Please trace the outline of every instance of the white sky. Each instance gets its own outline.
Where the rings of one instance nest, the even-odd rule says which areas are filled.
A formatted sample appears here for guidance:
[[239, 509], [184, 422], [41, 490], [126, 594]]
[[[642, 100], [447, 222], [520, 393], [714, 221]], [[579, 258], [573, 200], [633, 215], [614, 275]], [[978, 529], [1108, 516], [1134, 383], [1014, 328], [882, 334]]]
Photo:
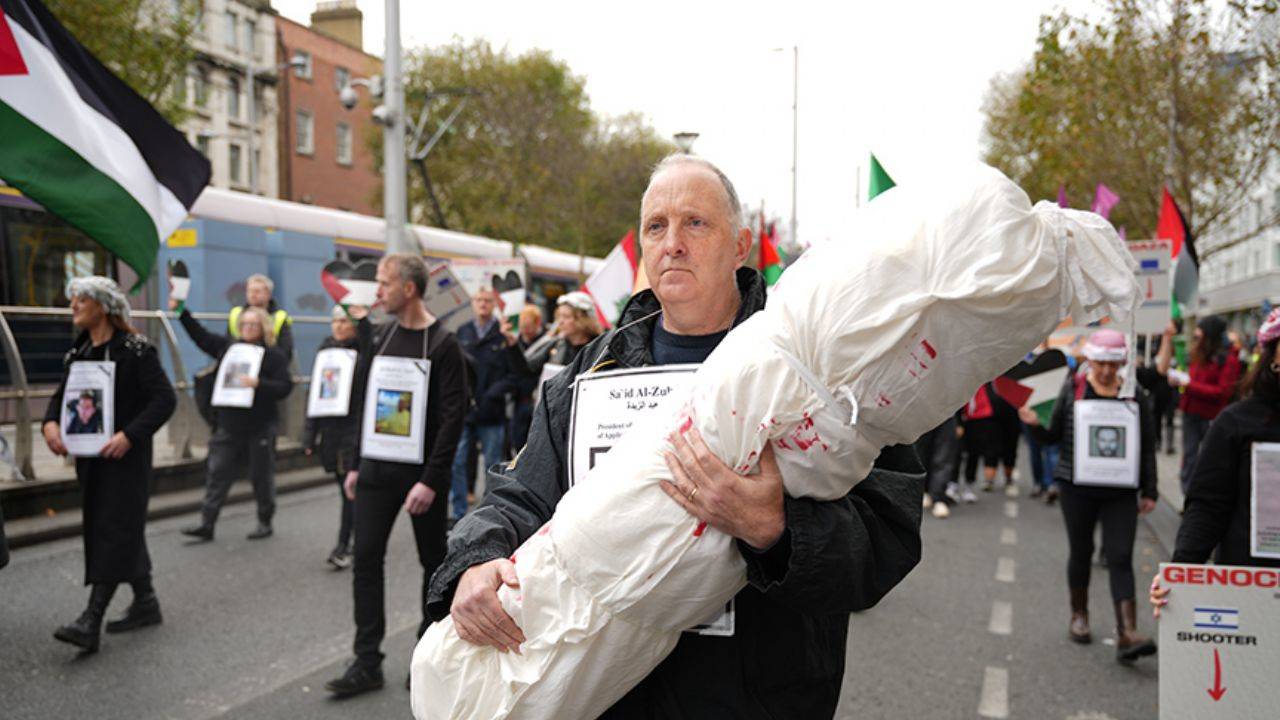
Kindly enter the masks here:
[[[664, 136], [685, 130], [701, 133], [694, 151], [719, 164], [734, 181], [744, 202], [754, 206], [762, 201], [786, 223], [791, 213], [792, 45], [799, 45], [798, 235], [809, 240], [840, 236], [843, 217], [854, 207], [859, 173], [865, 195], [868, 152], [872, 151], [899, 182], [943, 164], [979, 157], [982, 123], [980, 106], [992, 75], [1016, 69], [1031, 57], [1040, 15], [1064, 7], [1078, 13], [1095, 7], [1091, 0], [888, 0], [841, 2], [790, 1], [654, 0], [627, 4], [596, 0], [471, 0], [407, 0], [401, 3], [402, 44], [406, 48], [479, 37], [517, 53], [534, 47], [548, 49], [586, 79], [592, 107], [601, 114], [643, 113]], [[382, 55], [384, 6], [383, 0], [361, 0], [366, 50]], [[273, 0], [279, 13], [306, 24], [315, 0]]]

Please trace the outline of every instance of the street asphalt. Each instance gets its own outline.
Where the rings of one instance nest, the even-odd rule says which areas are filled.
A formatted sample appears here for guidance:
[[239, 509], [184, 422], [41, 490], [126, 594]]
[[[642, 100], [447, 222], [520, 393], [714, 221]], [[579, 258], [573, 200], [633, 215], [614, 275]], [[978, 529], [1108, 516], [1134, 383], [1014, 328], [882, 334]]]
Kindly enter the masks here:
[[[254, 525], [252, 503], [227, 507], [214, 543], [190, 546], [177, 530], [192, 521], [191, 515], [152, 522], [147, 533], [166, 623], [121, 636], [104, 635], [100, 653], [83, 657], [50, 636], [57, 625], [75, 619], [86, 601], [80, 541], [64, 540], [17, 550], [12, 565], [0, 572], [0, 716], [7, 720], [62, 718], [146, 719], [409, 718], [405, 680], [417, 622], [421, 575], [407, 522], [399, 521], [387, 560], [389, 614], [385, 689], [343, 701], [330, 700], [322, 685], [346, 666], [352, 636], [350, 571], [332, 571], [323, 561], [335, 539], [338, 510], [337, 487], [322, 487], [281, 497], [274, 538], [252, 542], [243, 537]], [[1001, 493], [979, 493], [979, 503], [958, 507], [949, 519], [924, 518], [925, 556], [920, 566], [876, 608], [851, 617], [845, 682], [837, 718], [1013, 718], [1067, 720], [1120, 720], [1156, 718], [1158, 690], [1154, 658], [1130, 668], [1117, 665], [1110, 642], [1113, 624], [1105, 569], [1095, 567], [1091, 605], [1095, 643], [1076, 647], [1067, 640], [1066, 541], [1059, 509], [1026, 498], [1024, 481], [1022, 498], [1010, 501]], [[1145, 525], [1140, 524], [1135, 561], [1140, 596], [1164, 552]], [[129, 600], [130, 590], [121, 588], [108, 616], [118, 616]], [[1142, 609], [1139, 629], [1155, 633], [1149, 613]]]

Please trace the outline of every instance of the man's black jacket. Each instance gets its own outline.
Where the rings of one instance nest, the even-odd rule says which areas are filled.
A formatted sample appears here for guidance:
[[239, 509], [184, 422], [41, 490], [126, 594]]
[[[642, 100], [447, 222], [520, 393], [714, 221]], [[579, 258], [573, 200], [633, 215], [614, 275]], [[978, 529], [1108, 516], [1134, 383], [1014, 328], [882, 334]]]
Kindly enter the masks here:
[[506, 399], [508, 394], [515, 392], [524, 367], [523, 356], [518, 345], [508, 346], [499, 326], [500, 321], [494, 320], [482, 338], [474, 322], [469, 322], [457, 329], [456, 338], [461, 345], [474, 375], [474, 385], [472, 389], [474, 404], [467, 415], [466, 422], [481, 425], [501, 424], [506, 422]]
[[[672, 654], [643, 682], [606, 714], [604, 718], [816, 718], [833, 716], [843, 675], [848, 613], [872, 607], [920, 561], [920, 531], [923, 472], [909, 445], [885, 449], [868, 478], [839, 501], [785, 498], [786, 532], [772, 550], [760, 554], [739, 542], [750, 584], [736, 596], [736, 633], [731, 639], [684, 634]], [[565, 461], [573, 378], [581, 373], [654, 364], [649, 343], [660, 305], [651, 290], [632, 297], [616, 329], [586, 346], [566, 370], [545, 383], [525, 449], [510, 465], [490, 470], [488, 494], [477, 509], [458, 523], [449, 538], [449, 554], [432, 579], [427, 608], [437, 620], [447, 615], [459, 577], [470, 566], [507, 556], [549, 519], [568, 486]], [[741, 269], [737, 276], [743, 304], [736, 323], [765, 306], [764, 284], [756, 270]]]

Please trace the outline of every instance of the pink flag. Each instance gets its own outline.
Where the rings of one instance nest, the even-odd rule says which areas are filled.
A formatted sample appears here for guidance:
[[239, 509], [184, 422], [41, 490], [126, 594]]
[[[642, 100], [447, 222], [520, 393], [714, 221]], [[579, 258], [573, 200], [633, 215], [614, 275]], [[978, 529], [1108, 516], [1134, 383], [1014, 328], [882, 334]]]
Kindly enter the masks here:
[[1099, 183], [1096, 188], [1094, 200], [1091, 209], [1092, 212], [1098, 214], [1104, 218], [1108, 218], [1110, 212], [1119, 201], [1120, 197], [1113, 191], [1104, 184]]
[[1068, 201], [1064, 185], [1060, 185], [1058, 191], [1057, 202], [1058, 206], [1065, 209], [1069, 207]]

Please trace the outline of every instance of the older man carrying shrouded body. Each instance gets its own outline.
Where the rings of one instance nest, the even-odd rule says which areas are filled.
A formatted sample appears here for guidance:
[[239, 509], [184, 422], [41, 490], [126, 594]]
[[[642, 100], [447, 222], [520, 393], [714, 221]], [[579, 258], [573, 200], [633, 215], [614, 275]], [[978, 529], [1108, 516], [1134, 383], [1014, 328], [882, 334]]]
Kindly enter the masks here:
[[[609, 718], [813, 718], [833, 715], [842, 679], [848, 612], [872, 606], [919, 562], [922, 474], [913, 452], [905, 447], [886, 449], [870, 476], [843, 499], [829, 502], [787, 497], [771, 450], [761, 458], [758, 475], [740, 476], [711, 454], [695, 430], [674, 439], [678, 454], [667, 458], [675, 480], [663, 488], [693, 516], [738, 539], [750, 584], [735, 597], [735, 627], [729, 637], [686, 633], [661, 665], [603, 716]], [[565, 462], [573, 379], [580, 374], [634, 367], [702, 362], [731, 328], [764, 306], [764, 283], [756, 271], [742, 267], [751, 246], [751, 232], [740, 227], [741, 209], [731, 183], [712, 163], [690, 156], [672, 156], [657, 166], [641, 203], [641, 235], [644, 267], [653, 287], [632, 297], [616, 328], [587, 345], [565, 372], [547, 382], [524, 451], [501, 472], [490, 472], [490, 492], [476, 510], [457, 525], [450, 537], [449, 555], [433, 579], [427, 607], [435, 618], [451, 613], [461, 639], [517, 653], [525, 637], [498, 602], [496, 590], [503, 583], [518, 588], [511, 552], [548, 520], [570, 484]]]

